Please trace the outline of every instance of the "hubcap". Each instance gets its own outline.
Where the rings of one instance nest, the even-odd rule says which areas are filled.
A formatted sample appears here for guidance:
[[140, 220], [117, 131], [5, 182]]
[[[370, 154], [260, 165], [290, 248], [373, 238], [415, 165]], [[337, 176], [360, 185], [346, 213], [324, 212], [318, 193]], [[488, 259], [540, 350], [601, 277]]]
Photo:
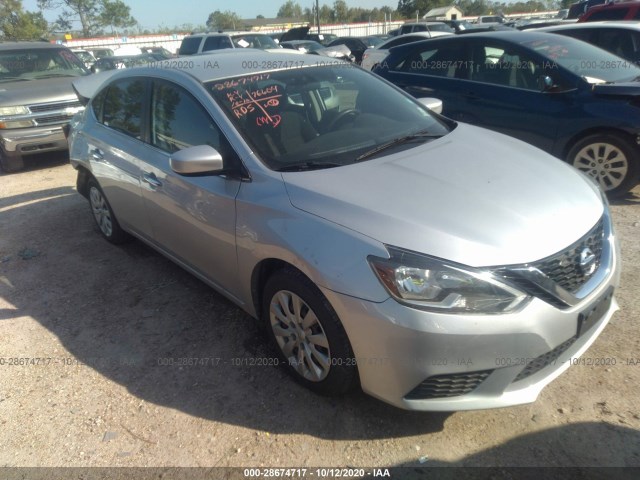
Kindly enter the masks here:
[[586, 146], [578, 152], [573, 161], [573, 166], [586, 173], [596, 180], [604, 191], [612, 190], [620, 186], [628, 174], [628, 160], [623, 151], [614, 145], [607, 143], [595, 143]]
[[105, 236], [110, 237], [112, 234], [112, 223], [110, 213], [108, 207], [104, 198], [100, 191], [96, 187], [92, 187], [89, 194], [91, 207], [93, 212], [94, 217], [100, 229]]
[[283, 290], [276, 293], [271, 300], [270, 311], [270, 323], [278, 345], [292, 367], [305, 379], [316, 382], [322, 381], [329, 373], [331, 359], [328, 339], [316, 315], [306, 303], [298, 296], [292, 292]]

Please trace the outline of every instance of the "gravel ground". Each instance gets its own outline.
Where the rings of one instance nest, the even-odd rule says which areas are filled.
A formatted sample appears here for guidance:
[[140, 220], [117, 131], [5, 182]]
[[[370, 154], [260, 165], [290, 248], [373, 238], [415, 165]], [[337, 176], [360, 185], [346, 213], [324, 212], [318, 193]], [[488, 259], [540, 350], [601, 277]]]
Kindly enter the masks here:
[[[246, 359], [272, 356], [260, 330], [251, 318], [193, 277], [138, 241], [118, 248], [100, 239], [85, 199], [75, 192], [75, 171], [61, 159], [42, 159], [22, 173], [0, 176], [0, 358], [6, 359], [0, 370], [0, 467], [51, 466], [100, 467], [114, 466], [273, 467], [351, 466], [640, 466], [640, 353], [638, 332], [640, 277], [640, 187], [612, 207], [614, 221], [622, 243], [624, 268], [618, 299], [621, 309], [579, 364], [574, 366], [547, 387], [534, 404], [496, 410], [445, 414], [405, 412], [360, 394], [334, 399], [320, 398], [295, 384], [278, 367], [243, 365]], [[207, 365], [181, 367], [166, 365], [170, 360], [182, 358], [210, 359]], [[22, 365], [8, 364], [12, 358], [33, 359]]]

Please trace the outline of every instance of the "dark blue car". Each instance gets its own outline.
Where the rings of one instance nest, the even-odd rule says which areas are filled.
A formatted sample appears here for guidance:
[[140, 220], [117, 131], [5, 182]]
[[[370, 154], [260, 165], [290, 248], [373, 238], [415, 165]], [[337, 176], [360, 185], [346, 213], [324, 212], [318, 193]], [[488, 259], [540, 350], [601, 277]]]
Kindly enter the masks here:
[[640, 168], [640, 68], [634, 64], [603, 50], [573, 38], [538, 32], [489, 32], [463, 36], [449, 36], [412, 43], [391, 49], [389, 56], [373, 71], [416, 97], [437, 97], [443, 101], [443, 114], [455, 120], [475, 124], [519, 138], [553, 154], [592, 176], [610, 196], [621, 195], [637, 184]]

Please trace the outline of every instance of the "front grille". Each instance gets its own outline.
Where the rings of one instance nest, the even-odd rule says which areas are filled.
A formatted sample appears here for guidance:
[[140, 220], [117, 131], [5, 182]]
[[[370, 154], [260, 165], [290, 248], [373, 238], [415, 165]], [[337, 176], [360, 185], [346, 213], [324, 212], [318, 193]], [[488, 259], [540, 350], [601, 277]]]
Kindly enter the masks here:
[[31, 105], [27, 108], [33, 113], [49, 112], [50, 111], [63, 110], [67, 108], [75, 108], [83, 106], [78, 100], [69, 100], [67, 101], [57, 102], [42, 104]]
[[523, 370], [518, 375], [513, 382], [517, 382], [526, 378], [538, 372], [549, 365], [556, 362], [556, 361], [576, 340], [578, 336], [574, 336], [557, 347], [550, 351], [536, 358], [527, 364]]
[[588, 247], [596, 258], [595, 263], [596, 266], [595, 271], [599, 267], [602, 253], [604, 237], [604, 223], [602, 218], [585, 236], [565, 250], [557, 254], [553, 255], [531, 265], [538, 269], [557, 284], [569, 292], [574, 293], [578, 291], [586, 282], [591, 276], [584, 273], [580, 266], [580, 257], [582, 252]]
[[51, 115], [49, 116], [38, 117], [34, 119], [37, 125], [38, 126], [51, 125], [69, 122], [71, 116], [67, 115]]
[[404, 397], [411, 400], [431, 399], [453, 397], [468, 394], [479, 386], [494, 370], [482, 371], [440, 375], [433, 376], [426, 379]]

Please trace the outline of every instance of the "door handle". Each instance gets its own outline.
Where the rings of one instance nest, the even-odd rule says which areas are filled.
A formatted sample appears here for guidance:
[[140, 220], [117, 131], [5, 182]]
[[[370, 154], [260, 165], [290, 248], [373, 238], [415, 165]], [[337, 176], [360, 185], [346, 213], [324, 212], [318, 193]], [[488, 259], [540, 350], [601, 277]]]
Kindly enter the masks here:
[[143, 175], [142, 180], [150, 185], [152, 189], [154, 189], [162, 186], [162, 182], [159, 181], [154, 173], [145, 172]]
[[95, 148], [91, 150], [90, 151], [91, 157], [96, 160], [103, 160], [104, 158], [104, 154], [99, 148]]

